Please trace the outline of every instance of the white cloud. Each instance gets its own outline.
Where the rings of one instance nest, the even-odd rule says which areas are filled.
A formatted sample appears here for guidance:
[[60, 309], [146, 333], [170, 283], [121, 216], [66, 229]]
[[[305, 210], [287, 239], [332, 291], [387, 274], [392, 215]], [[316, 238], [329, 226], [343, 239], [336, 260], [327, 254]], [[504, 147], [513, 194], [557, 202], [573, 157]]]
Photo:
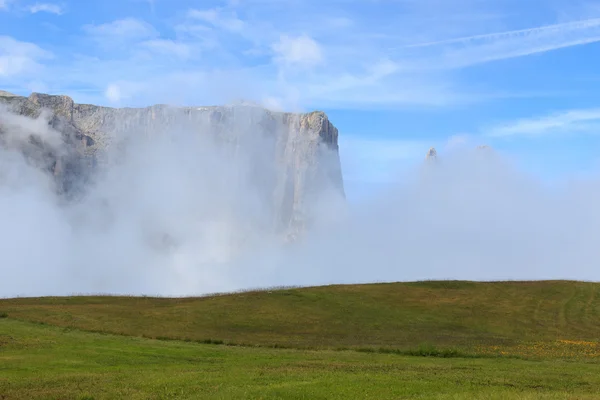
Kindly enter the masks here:
[[277, 42], [272, 45], [272, 48], [276, 55], [275, 59], [286, 64], [299, 65], [314, 66], [321, 63], [324, 59], [321, 47], [317, 42], [307, 35], [304, 35], [293, 37], [286, 35], [282, 35]]
[[471, 138], [472, 137], [468, 134], [456, 134], [449, 137], [445, 145], [445, 148], [452, 150], [453, 149], [459, 148], [463, 148], [466, 144], [470, 142]]
[[328, 19], [328, 21], [329, 25], [333, 28], [341, 29], [343, 28], [347, 28], [353, 26], [354, 22], [352, 19], [345, 17], [332, 17]]
[[51, 89], [47, 83], [39, 80], [33, 79], [35, 80], [30, 81], [25, 84], [25, 88], [30, 92], [44, 93], [48, 93]]
[[64, 12], [63, 8], [59, 5], [50, 3], [36, 3], [36, 4], [29, 6], [28, 9], [31, 13], [35, 13], [44, 12], [50, 13], [58, 15], [62, 15]]
[[7, 10], [10, 2], [12, 1], [10, 0], [0, 0], [0, 11]]
[[161, 39], [154, 39], [152, 40], [144, 41], [141, 45], [146, 48], [160, 54], [167, 55], [173, 55], [180, 58], [185, 59], [189, 58], [192, 53], [192, 48], [187, 44], [171, 40]]
[[282, 111], [286, 110], [281, 99], [274, 97], [268, 96], [262, 100], [260, 104], [264, 107], [271, 110], [276, 111]]
[[234, 14], [236, 13], [231, 13], [225, 14], [221, 9], [213, 8], [214, 9], [202, 10], [192, 9], [188, 11], [187, 17], [205, 22], [215, 27], [234, 32], [240, 32], [245, 28], [245, 23]]
[[121, 91], [120, 87], [116, 84], [110, 84], [106, 89], [104, 94], [107, 99], [111, 102], [116, 103], [120, 101], [121, 99]]
[[[590, 19], [519, 30], [513, 30], [526, 20], [513, 18], [516, 11], [527, 12], [526, 7], [511, 5], [512, 14], [505, 18], [496, 6], [476, 0], [461, 0], [451, 5], [441, 0], [410, 1], [400, 8], [396, 2], [378, 2], [371, 13], [359, 13], [356, 7], [341, 7], [339, 1], [316, 7], [316, 0], [294, 1], [287, 3], [259, 0], [224, 2], [222, 7], [199, 9], [170, 9], [163, 19], [171, 25], [157, 28], [140, 19], [128, 18], [85, 26], [84, 31], [100, 45], [77, 51], [93, 65], [87, 66], [82, 62], [66, 65], [60, 79], [68, 88], [74, 81], [94, 88], [100, 98], [109, 83], [118, 81], [155, 82], [192, 71], [216, 71], [224, 82], [241, 74], [253, 82], [253, 90], [239, 90], [255, 101], [264, 101], [278, 108], [345, 108], [427, 106], [449, 106], [524, 95], [510, 85], [500, 88], [494, 87], [496, 80], [485, 75], [463, 78], [456, 69], [505, 58], [516, 57], [597, 40], [600, 35], [600, 20]], [[528, 98], [544, 96], [537, 87], [522, 87]], [[199, 98], [197, 93], [181, 93], [180, 98]], [[181, 92], [198, 91], [185, 84]], [[215, 88], [213, 102], [222, 97]], [[148, 0], [139, 0], [145, 9]]]
[[388, 59], [384, 59], [386, 60], [381, 60], [375, 63], [370, 69], [372, 79], [379, 79], [392, 74], [396, 72], [400, 69], [400, 66], [396, 63]]
[[531, 136], [540, 136], [548, 134], [592, 133], [596, 133], [600, 134], [600, 108], [570, 110], [541, 117], [522, 119], [495, 127], [486, 130], [486, 135], [493, 137], [505, 137], [518, 135]]
[[133, 18], [126, 18], [111, 22], [97, 25], [89, 24], [84, 26], [83, 28], [87, 33], [100, 39], [106, 39], [111, 40], [115, 39], [126, 40], [140, 40], [158, 36], [158, 33], [154, 27], [145, 21]]
[[189, 17], [205, 21], [210, 23], [213, 24], [218, 21], [219, 17], [219, 12], [215, 9], [203, 10], [199, 10], [193, 9], [188, 11], [188, 15]]
[[38, 71], [42, 68], [40, 61], [51, 58], [53, 54], [44, 50], [35, 44], [26, 42], [19, 41], [9, 36], [0, 36], [0, 77], [11, 77], [26, 74], [34, 73]]
[[[153, 87], [153, 83], [146, 82], [142, 83], [134, 81], [115, 79], [106, 86], [103, 92], [104, 98], [101, 104], [105, 104], [107, 100], [109, 104], [122, 106], [126, 102], [137, 96], [143, 97], [147, 92], [148, 87]], [[156, 99], [151, 103], [155, 104], [161, 101], [160, 99]], [[119, 77], [121, 74], [115, 74], [114, 77]]]

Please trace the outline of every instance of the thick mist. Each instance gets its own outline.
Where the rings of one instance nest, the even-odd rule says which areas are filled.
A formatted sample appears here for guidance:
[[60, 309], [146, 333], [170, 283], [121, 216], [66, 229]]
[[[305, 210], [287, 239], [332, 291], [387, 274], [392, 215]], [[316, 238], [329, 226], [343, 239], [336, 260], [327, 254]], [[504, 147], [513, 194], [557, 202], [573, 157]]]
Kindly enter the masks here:
[[550, 187], [515, 168], [506, 158], [489, 149], [455, 150], [415, 167], [408, 178], [387, 188], [381, 196], [359, 204], [339, 202], [334, 189], [320, 184], [305, 201], [313, 218], [309, 229], [295, 241], [288, 242], [273, 227], [275, 217], [268, 190], [276, 164], [265, 161], [275, 139], [240, 126], [233, 126], [242, 142], [222, 145], [208, 126], [203, 134], [192, 134], [176, 124], [171, 129], [149, 135], [132, 126], [118, 130], [92, 177], [76, 197], [66, 200], [57, 194], [55, 177], [23, 154], [23, 146], [34, 137], [59, 154], [65, 151], [62, 135], [48, 126], [46, 114], [35, 120], [0, 110], [0, 127], [3, 131], [0, 152], [0, 297], [85, 294], [89, 293], [180, 296], [284, 285], [310, 285], [427, 279], [467, 279], [474, 280], [567, 279], [598, 280], [600, 274], [595, 265], [600, 253], [600, 211], [600, 180], [569, 182]]

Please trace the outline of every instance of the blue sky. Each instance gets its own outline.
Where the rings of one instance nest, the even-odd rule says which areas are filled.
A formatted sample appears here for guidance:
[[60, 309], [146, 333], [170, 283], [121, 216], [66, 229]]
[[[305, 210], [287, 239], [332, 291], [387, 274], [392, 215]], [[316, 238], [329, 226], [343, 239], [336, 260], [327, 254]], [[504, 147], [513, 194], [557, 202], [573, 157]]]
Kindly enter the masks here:
[[441, 152], [453, 146], [487, 144], [510, 155], [521, 167], [546, 179], [582, 173], [596, 167], [600, 132], [600, 1], [562, 0], [211, 0], [87, 0], [52, 2], [21, 0], [0, 0], [0, 89], [26, 95], [33, 91], [71, 95], [76, 101], [115, 106], [142, 106], [158, 103], [201, 105], [220, 104], [244, 97], [270, 107], [291, 110], [325, 110], [339, 130], [343, 165], [349, 193], [356, 196], [377, 184], [393, 180], [396, 171], [422, 160], [429, 146], [436, 146]]

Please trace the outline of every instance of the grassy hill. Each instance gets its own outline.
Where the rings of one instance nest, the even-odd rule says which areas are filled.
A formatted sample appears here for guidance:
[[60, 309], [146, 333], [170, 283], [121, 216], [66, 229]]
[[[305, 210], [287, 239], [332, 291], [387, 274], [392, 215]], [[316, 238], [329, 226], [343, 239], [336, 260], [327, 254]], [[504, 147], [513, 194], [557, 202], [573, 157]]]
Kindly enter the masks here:
[[150, 338], [306, 349], [337, 349], [341, 348], [410, 350], [426, 345], [444, 349], [452, 348], [468, 354], [512, 354], [526, 357], [547, 356], [600, 356], [598, 340], [600, 336], [600, 284], [568, 281], [508, 282], [481, 283], [457, 281], [432, 281], [428, 282], [333, 286], [252, 292], [196, 298], [104, 297], [68, 297], [28, 298], [0, 300], [0, 310], [12, 318], [89, 331]]
[[198, 298], [175, 299], [140, 297], [64, 297], [0, 299], [0, 399], [216, 399], [391, 399], [414, 398], [454, 399], [463, 398], [496, 399], [600, 399], [600, 301], [597, 295], [600, 284], [564, 281], [479, 283], [448, 281], [362, 285], [349, 285], [251, 292]]

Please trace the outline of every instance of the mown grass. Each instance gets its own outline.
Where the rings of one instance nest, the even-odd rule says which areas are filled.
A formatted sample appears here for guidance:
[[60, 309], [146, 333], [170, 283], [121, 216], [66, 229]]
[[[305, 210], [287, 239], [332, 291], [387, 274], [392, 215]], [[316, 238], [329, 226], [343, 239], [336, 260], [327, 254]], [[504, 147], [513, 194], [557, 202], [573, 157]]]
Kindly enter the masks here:
[[600, 364], [592, 362], [551, 360], [536, 361], [502, 358], [441, 358], [405, 356], [373, 352], [292, 350], [222, 346], [175, 341], [166, 341], [93, 333], [15, 320], [11, 317], [0, 320], [0, 399], [73, 399], [77, 400], [124, 399], [395, 399], [417, 398], [438, 399], [592, 399], [600, 397]]
[[90, 331], [151, 338], [237, 345], [305, 349], [358, 349], [365, 351], [415, 353], [428, 342], [439, 356], [472, 356], [476, 355], [536, 358], [578, 358], [595, 359], [600, 357], [600, 300], [598, 283], [562, 281], [506, 282], [424, 281], [425, 282], [348, 285], [261, 291], [193, 298], [174, 298], [89, 296], [8, 299], [0, 301], [0, 312], [8, 314], [10, 318]]

